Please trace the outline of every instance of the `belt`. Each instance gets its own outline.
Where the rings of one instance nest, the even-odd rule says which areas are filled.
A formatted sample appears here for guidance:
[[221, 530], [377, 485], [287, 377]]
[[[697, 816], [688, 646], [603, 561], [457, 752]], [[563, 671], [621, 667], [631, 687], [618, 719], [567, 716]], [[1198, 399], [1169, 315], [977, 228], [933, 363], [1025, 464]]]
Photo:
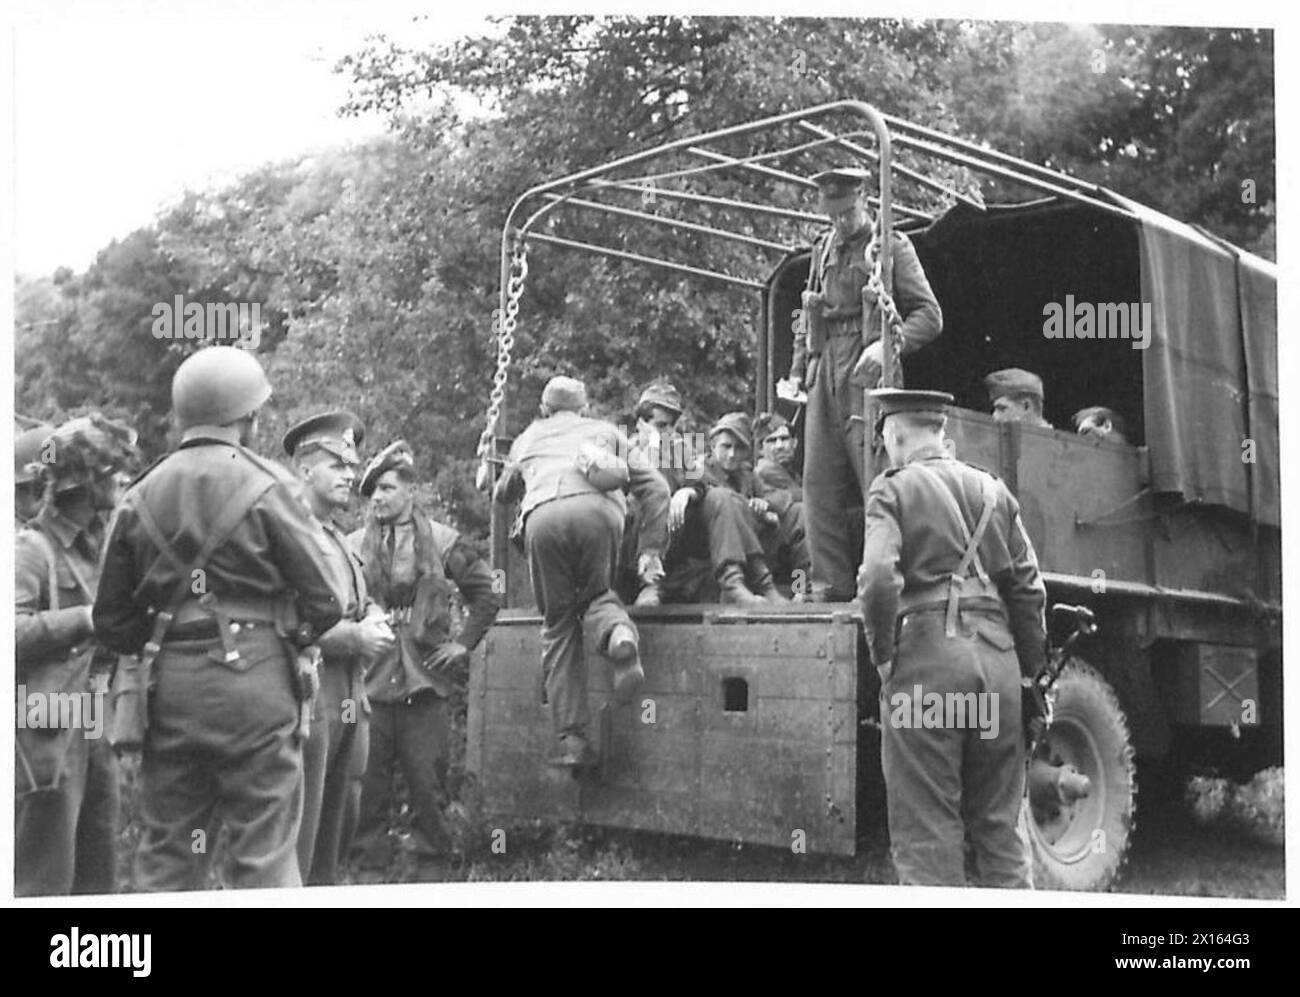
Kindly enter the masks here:
[[185, 602], [175, 613], [171, 628], [172, 632], [183, 625], [201, 622], [211, 622], [215, 624], [213, 609], [231, 619], [243, 622], [258, 621], [270, 623], [276, 620], [275, 607], [273, 603], [248, 600], [218, 599], [212, 608], [207, 608], [194, 601]]
[[[209, 618], [171, 626], [162, 643], [181, 641], [213, 641], [221, 639], [220, 628], [216, 620]], [[269, 628], [269, 621], [259, 620], [253, 621], [232, 619], [230, 624], [232, 636], [238, 635], [241, 631]]]
[[827, 336], [832, 338], [853, 335], [861, 335], [862, 318], [861, 314], [840, 317], [825, 318], [825, 328]]
[[[1001, 618], [1005, 616], [1001, 601], [980, 597], [962, 598], [958, 600], [958, 610], [962, 612], [979, 612], [995, 614]], [[909, 616], [930, 613], [947, 613], [948, 599], [946, 599], [909, 606], [905, 608], [900, 607], [896, 620], [900, 621]]]

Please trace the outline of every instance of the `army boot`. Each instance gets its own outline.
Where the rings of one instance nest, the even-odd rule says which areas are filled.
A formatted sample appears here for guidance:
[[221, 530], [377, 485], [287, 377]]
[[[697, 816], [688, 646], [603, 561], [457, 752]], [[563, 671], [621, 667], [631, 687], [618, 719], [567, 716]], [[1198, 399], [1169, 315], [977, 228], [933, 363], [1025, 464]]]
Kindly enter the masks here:
[[620, 703], [629, 702], [646, 678], [640, 660], [636, 633], [629, 625], [621, 623], [612, 627], [605, 654], [614, 664], [612, 679], [614, 701]]
[[750, 559], [750, 576], [755, 580], [749, 585], [751, 589], [769, 603], [778, 604], [785, 604], [790, 601], [780, 592], [775, 583], [772, 575], [763, 558], [755, 557]]
[[743, 572], [739, 564], [730, 563], [723, 566], [717, 573], [717, 583], [720, 591], [722, 603], [745, 606], [758, 606], [765, 605], [767, 601], [760, 596], [753, 593], [746, 585]]

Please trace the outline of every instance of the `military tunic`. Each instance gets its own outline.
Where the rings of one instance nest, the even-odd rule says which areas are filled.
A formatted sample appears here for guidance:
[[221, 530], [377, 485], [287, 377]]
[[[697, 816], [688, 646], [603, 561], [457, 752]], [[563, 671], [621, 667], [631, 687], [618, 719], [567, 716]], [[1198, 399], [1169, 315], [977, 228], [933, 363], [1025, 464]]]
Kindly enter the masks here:
[[373, 521], [348, 537], [353, 552], [360, 558], [368, 587], [377, 605], [391, 613], [397, 644], [366, 669], [366, 690], [370, 705], [370, 754], [363, 779], [353, 860], [366, 869], [384, 869], [392, 859], [389, 825], [394, 798], [393, 779], [399, 767], [408, 790], [416, 860], [425, 861], [446, 857], [451, 843], [441, 814], [446, 795], [446, 775], [450, 753], [451, 717], [447, 699], [456, 686], [453, 677], [423, 668], [423, 662], [440, 645], [452, 640], [452, 588], [457, 588], [469, 615], [456, 638], [470, 651], [478, 645], [500, 609], [501, 599], [494, 591], [489, 567], [453, 528], [432, 520], [417, 508], [405, 522], [384, 524]]
[[[804, 464], [805, 514], [813, 588], [835, 601], [852, 598], [854, 557], [848, 512], [860, 505], [864, 480], [864, 432], [863, 388], [874, 388], [880, 371], [868, 372], [864, 383], [852, 384], [850, 376], [866, 345], [880, 339], [880, 319], [874, 306], [864, 318], [860, 293], [870, 277], [866, 253], [871, 237], [871, 226], [845, 242], [832, 230], [819, 240], [812, 251], [819, 273], [818, 285], [826, 297], [828, 338], [808, 392]], [[893, 298], [903, 321], [901, 332], [903, 354], [911, 353], [938, 337], [942, 327], [942, 313], [910, 240], [896, 231], [892, 240]], [[797, 337], [791, 375], [802, 378], [807, 364], [807, 344]]]
[[343, 619], [321, 637], [321, 684], [315, 702], [311, 732], [303, 746], [304, 770], [304, 807], [298, 845], [298, 861], [304, 884], [326, 885], [338, 882], [340, 862], [346, 858], [357, 826], [363, 778], [366, 770], [370, 738], [370, 706], [365, 693], [364, 663], [358, 643], [358, 626], [368, 615], [383, 615], [368, 593], [360, 559], [352, 550], [347, 538], [333, 522], [323, 521], [323, 527], [340, 572], [347, 582]]
[[[878, 668], [893, 662], [881, 694], [882, 754], [894, 864], [902, 884], [964, 885], [963, 839], [969, 836], [981, 885], [1030, 886], [1029, 846], [1017, 830], [1024, 786], [1025, 764], [1020, 703], [1020, 676], [1035, 676], [1045, 664], [1044, 585], [1015, 499], [1002, 483], [984, 471], [952, 459], [941, 446], [916, 450], [901, 468], [882, 473], [870, 488], [866, 513], [866, 553], [858, 581], [871, 657]], [[915, 725], [914, 701], [932, 694], [967, 706], [980, 700], [953, 697], [984, 697], [993, 737], [968, 722]], [[963, 586], [949, 633], [949, 585], [985, 509], [986, 496], [994, 505]]]
[[[15, 539], [15, 664], [22, 723], [15, 733], [15, 896], [113, 892], [119, 796], [116, 759], [107, 738], [107, 698], [90, 675], [94, 650], [89, 612], [99, 580], [98, 554], [103, 537], [96, 524], [84, 529], [48, 504]], [[56, 717], [67, 726], [41, 726], [58, 711], [30, 716], [29, 697], [35, 696], [48, 708], [58, 695], [79, 697], [80, 721], [75, 713]]]
[[[96, 636], [107, 646], [123, 654], [140, 653], [153, 628], [152, 611], [171, 605], [182, 577], [191, 577], [191, 592], [205, 592], [228, 618], [237, 659], [229, 660], [209, 609], [192, 599], [181, 606], [153, 665], [153, 685], [141, 767], [143, 832], [136, 858], [135, 887], [145, 891], [203, 888], [219, 823], [228, 829], [229, 886], [301, 886], [296, 850], [303, 800], [303, 754], [297, 738], [299, 711], [291, 648], [279, 634], [293, 618], [320, 634], [337, 624], [342, 614], [342, 582], [329, 552], [330, 542], [306, 504], [295, 478], [240, 445], [236, 429], [197, 425], [186, 430], [179, 448], [138, 479], [123, 498], [109, 536], [94, 617]], [[198, 575], [185, 574], [163, 554], [140, 517], [146, 508], [179, 561], [192, 560], [241, 496], [257, 496]]]
[[586, 663], [583, 645], [584, 625], [589, 626], [602, 653], [615, 626], [622, 624], [637, 631], [613, 588], [627, 505], [621, 488], [600, 489], [577, 465], [576, 459], [586, 444], [605, 450], [609, 469], [626, 471], [625, 479], [645, 516], [661, 516], [669, 497], [665, 477], [642, 460], [627, 460], [631, 445], [614, 426], [564, 410], [534, 421], [513, 443], [497, 493], [499, 500], [510, 501], [523, 489], [521, 507], [533, 592], [543, 617], [541, 640], [544, 687], [556, 736], [586, 735], [589, 722]]

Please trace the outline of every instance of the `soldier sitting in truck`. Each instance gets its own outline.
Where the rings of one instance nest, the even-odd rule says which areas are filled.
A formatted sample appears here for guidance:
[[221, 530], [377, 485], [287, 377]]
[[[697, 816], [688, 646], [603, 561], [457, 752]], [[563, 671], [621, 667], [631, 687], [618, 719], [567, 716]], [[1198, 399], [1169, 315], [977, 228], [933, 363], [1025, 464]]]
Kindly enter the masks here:
[[1043, 417], [1044, 400], [1043, 380], [1037, 375], [1019, 368], [1007, 368], [990, 373], [983, 380], [988, 391], [993, 419], [997, 422], [1015, 422], [1050, 429], [1054, 427]]
[[798, 582], [799, 578], [807, 579], [810, 565], [805, 528], [802, 480], [795, 458], [794, 440], [789, 422], [778, 413], [762, 413], [754, 421], [754, 444], [761, 454], [754, 467], [753, 481], [756, 495], [767, 502], [771, 511], [779, 517], [780, 530], [770, 534], [780, 542], [765, 547], [769, 567], [777, 578]]
[[[687, 465], [687, 450], [675, 433], [683, 408], [679, 393], [667, 382], [654, 382], [643, 391], [637, 410], [637, 433], [629, 455], [629, 465], [654, 467], [666, 480], [671, 494], [667, 546], [660, 572], [647, 572], [647, 552], [654, 552], [654, 539], [635, 513], [636, 524], [628, 531], [637, 534], [638, 574], [642, 586], [635, 602], [640, 606], [720, 600], [739, 605], [759, 604], [782, 599], [772, 582], [750, 507], [741, 495], [729, 487], [711, 487], [707, 462], [698, 459]], [[624, 544], [624, 563], [631, 564], [630, 544]], [[742, 430], [747, 452], [750, 434], [747, 425]]]
[[1079, 435], [1095, 437], [1126, 445], [1129, 443], [1127, 424], [1123, 417], [1110, 408], [1102, 406], [1091, 406], [1076, 412], [1072, 418], [1076, 431]]

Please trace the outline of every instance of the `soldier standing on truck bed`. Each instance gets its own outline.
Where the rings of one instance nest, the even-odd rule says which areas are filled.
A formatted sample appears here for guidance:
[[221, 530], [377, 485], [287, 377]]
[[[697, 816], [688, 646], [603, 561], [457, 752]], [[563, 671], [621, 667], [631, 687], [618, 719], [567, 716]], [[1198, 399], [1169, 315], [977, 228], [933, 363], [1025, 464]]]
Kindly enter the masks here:
[[[868, 172], [854, 167], [829, 170], [812, 177], [820, 190], [820, 203], [833, 225], [813, 246], [804, 309], [804, 334], [796, 336], [790, 378], [796, 390], [806, 382], [808, 397], [804, 468], [805, 514], [812, 576], [810, 597], [814, 601], [847, 601], [853, 599], [853, 553], [850, 541], [849, 510], [857, 508], [865, 481], [863, 389], [877, 387], [882, 367], [879, 306], [868, 286], [879, 263], [879, 232], [869, 209], [865, 184]], [[904, 356], [934, 340], [942, 330], [942, 312], [910, 240], [902, 233], [892, 232], [892, 293], [902, 324], [898, 331]]]
[[[881, 405], [882, 434], [892, 467], [874, 480], [867, 498], [865, 554], [858, 580], [868, 645], [881, 681], [882, 756], [893, 861], [901, 884], [965, 886], [964, 841], [969, 836], [980, 886], [1031, 887], [1030, 847], [1018, 830], [1025, 774], [1021, 689], [1045, 666], [1044, 584], [1014, 496], [994, 475], [951, 458], [942, 441], [951, 394], [883, 388], [871, 394]], [[946, 710], [939, 722], [913, 723], [921, 701], [937, 693]], [[970, 721], [976, 712], [997, 719], [985, 730]], [[1027, 693], [1031, 716], [1040, 702]]]
[[122, 499], [107, 542], [101, 582], [93, 613], [96, 638], [120, 654], [141, 654], [138, 717], [147, 718], [141, 770], [143, 832], [136, 858], [135, 888], [144, 891], [203, 888], [220, 821], [228, 830], [229, 886], [301, 886], [296, 850], [303, 800], [302, 728], [314, 695], [314, 641], [340, 621], [343, 582], [328, 554], [329, 541], [309, 510], [297, 481], [286, 470], [248, 450], [261, 408], [273, 391], [252, 353], [230, 346], [202, 348], [180, 364], [172, 383], [173, 410], [182, 436], [178, 448], [139, 477]]
[[548, 382], [542, 393], [540, 416], [514, 441], [494, 498], [505, 504], [521, 498], [520, 513], [533, 590], [543, 620], [541, 640], [544, 687], [559, 748], [553, 763], [576, 769], [591, 765], [596, 755], [590, 742], [586, 667], [583, 644], [584, 623], [590, 624], [599, 652], [612, 662], [615, 699], [629, 699], [644, 678], [638, 650], [639, 634], [613, 588], [626, 511], [623, 488], [630, 486], [644, 515], [660, 515], [669, 498], [664, 477], [641, 461], [627, 461], [630, 445], [614, 426], [583, 415], [588, 405], [583, 382], [559, 375]]

